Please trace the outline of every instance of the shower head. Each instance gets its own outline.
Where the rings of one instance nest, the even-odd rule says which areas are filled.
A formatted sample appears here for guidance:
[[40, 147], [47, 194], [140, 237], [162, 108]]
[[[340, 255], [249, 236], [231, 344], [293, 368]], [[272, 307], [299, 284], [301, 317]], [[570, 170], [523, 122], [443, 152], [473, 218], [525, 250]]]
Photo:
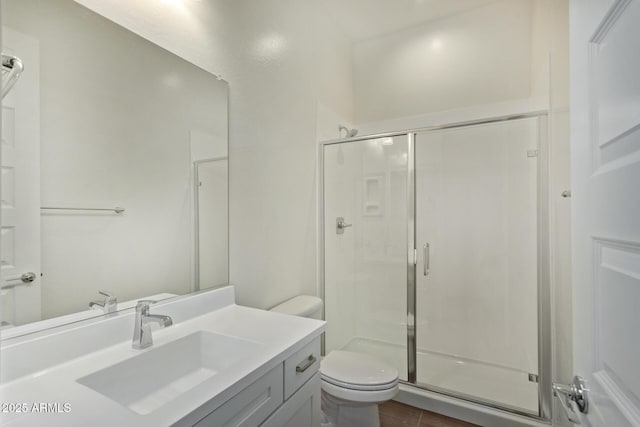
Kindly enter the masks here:
[[358, 131], [357, 129], [349, 129], [346, 127], [342, 125], [340, 125], [338, 129], [339, 129], [340, 136], [343, 129], [346, 133], [345, 138], [349, 138], [354, 137], [357, 135]]
[[21, 60], [17, 57], [4, 54], [2, 54], [2, 98], [4, 98], [10, 91], [18, 79], [24, 68]]

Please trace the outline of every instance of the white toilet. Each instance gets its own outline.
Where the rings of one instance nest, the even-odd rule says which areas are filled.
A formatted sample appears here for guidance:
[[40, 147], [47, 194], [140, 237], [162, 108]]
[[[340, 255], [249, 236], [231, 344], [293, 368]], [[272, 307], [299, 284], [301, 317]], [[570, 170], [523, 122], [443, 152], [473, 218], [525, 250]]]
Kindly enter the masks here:
[[[321, 377], [322, 396], [323, 426], [352, 427], [379, 427], [378, 404], [391, 399], [398, 393], [398, 373], [395, 368], [369, 355], [355, 352], [336, 350], [326, 355], [322, 360], [320, 369]], [[322, 311], [322, 299], [312, 296], [298, 296], [272, 308], [271, 311], [298, 316], [320, 319]]]

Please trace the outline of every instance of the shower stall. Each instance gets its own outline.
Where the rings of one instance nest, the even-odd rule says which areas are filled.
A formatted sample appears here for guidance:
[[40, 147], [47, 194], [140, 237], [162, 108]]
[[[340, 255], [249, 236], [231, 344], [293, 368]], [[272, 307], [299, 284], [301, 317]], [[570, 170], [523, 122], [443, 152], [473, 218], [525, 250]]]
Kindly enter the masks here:
[[404, 384], [529, 417], [548, 420], [550, 413], [550, 357], [547, 202], [546, 113], [534, 113], [402, 132], [329, 141], [321, 144], [322, 277], [327, 325], [325, 351], [342, 349], [371, 354], [397, 367]]

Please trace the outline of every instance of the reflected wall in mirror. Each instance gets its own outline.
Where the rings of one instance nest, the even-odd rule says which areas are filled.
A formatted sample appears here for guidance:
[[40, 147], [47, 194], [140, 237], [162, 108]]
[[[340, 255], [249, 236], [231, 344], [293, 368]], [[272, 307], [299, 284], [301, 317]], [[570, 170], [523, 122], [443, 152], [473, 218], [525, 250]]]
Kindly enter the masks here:
[[[52, 325], [51, 319], [75, 313], [68, 321], [102, 314], [102, 307], [89, 311], [89, 302], [103, 298], [98, 292], [104, 290], [118, 298], [120, 308], [126, 308], [142, 297], [167, 297], [228, 283], [227, 85], [224, 81], [70, 0], [2, 0], [2, 52], [21, 58], [25, 70], [2, 104], [2, 290], [1, 288], [3, 337]], [[20, 279], [25, 272], [35, 272], [35, 281], [26, 284]]]

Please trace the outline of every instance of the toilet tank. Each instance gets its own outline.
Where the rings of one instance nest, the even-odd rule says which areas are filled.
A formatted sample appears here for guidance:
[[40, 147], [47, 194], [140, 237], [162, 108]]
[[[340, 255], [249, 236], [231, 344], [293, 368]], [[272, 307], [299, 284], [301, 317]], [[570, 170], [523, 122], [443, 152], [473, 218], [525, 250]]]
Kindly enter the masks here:
[[321, 299], [319, 297], [306, 295], [300, 295], [286, 301], [270, 309], [270, 311], [321, 320], [322, 318], [322, 308], [323, 304]]

